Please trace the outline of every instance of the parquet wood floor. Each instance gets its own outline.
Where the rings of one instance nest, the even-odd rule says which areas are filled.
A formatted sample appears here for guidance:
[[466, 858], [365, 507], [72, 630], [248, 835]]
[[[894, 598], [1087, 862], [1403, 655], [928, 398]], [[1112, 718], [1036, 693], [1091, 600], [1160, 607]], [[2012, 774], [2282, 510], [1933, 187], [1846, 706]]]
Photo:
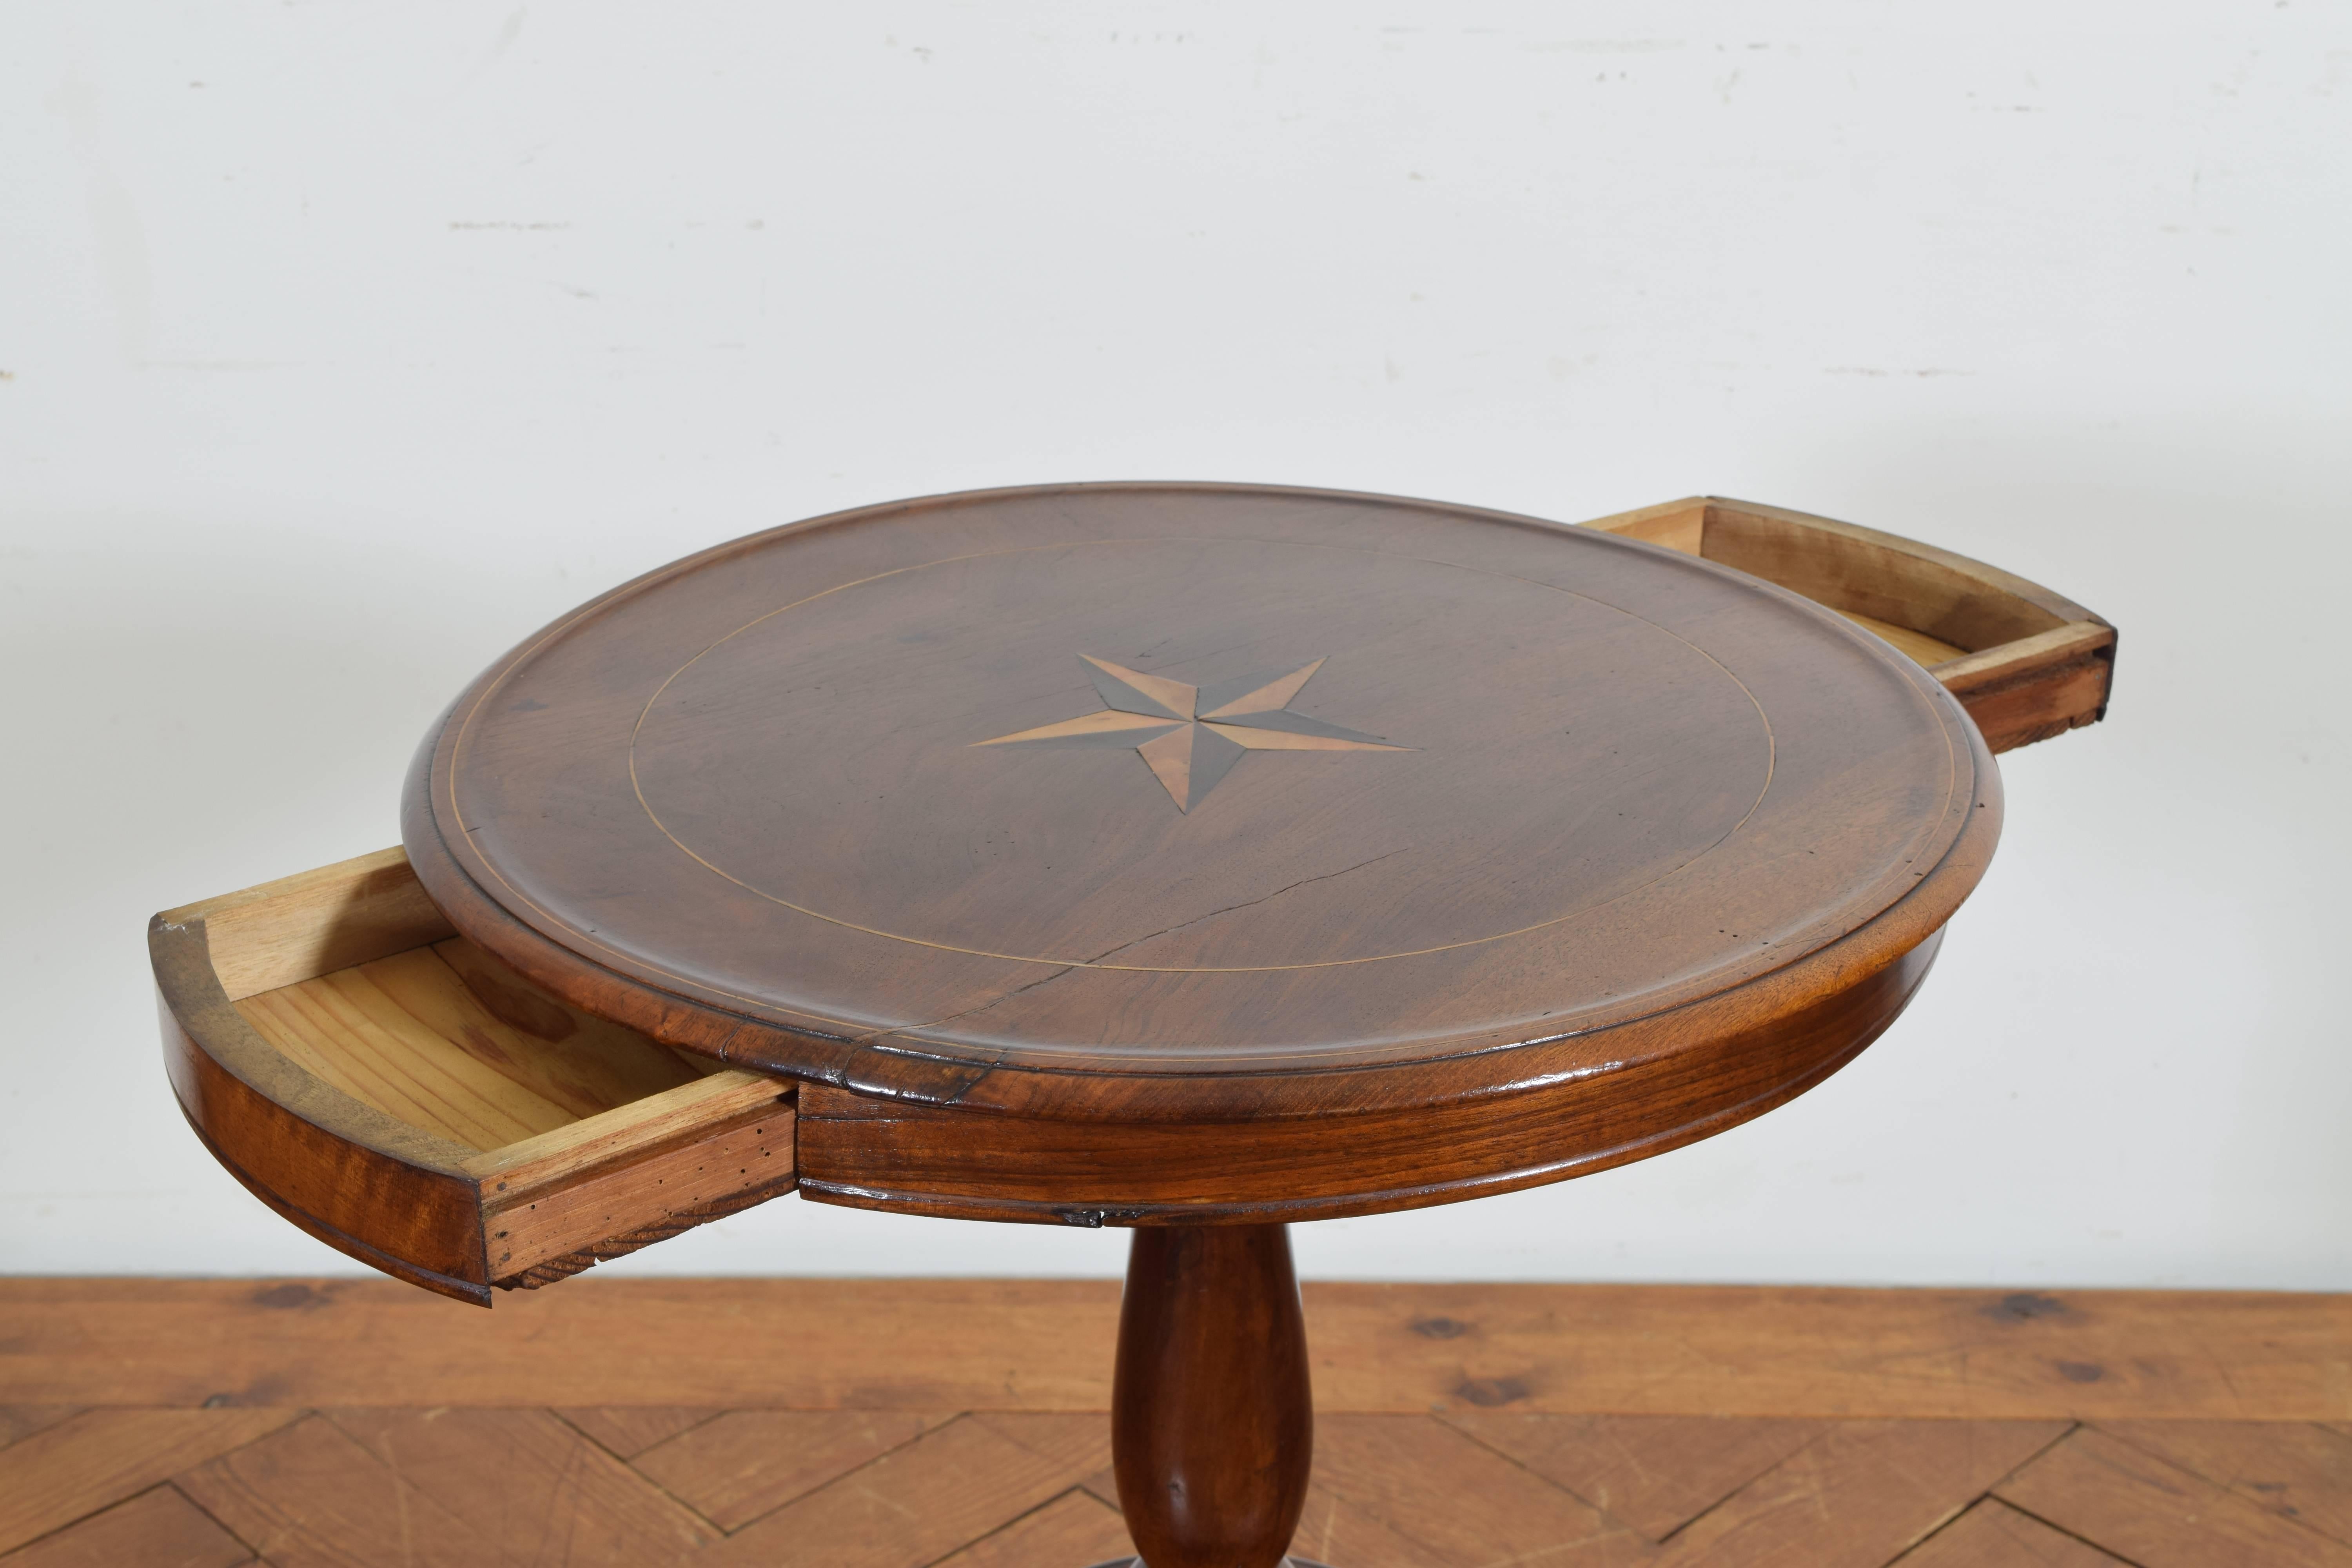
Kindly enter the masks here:
[[[644, 1344], [728, 1344], [727, 1312], [761, 1291], [743, 1282], [669, 1282], [636, 1291], [587, 1280], [573, 1309], [533, 1303], [517, 1314], [542, 1336], [574, 1320], [604, 1327], [601, 1346], [565, 1334], [577, 1376], [548, 1365], [520, 1404], [492, 1312], [407, 1316], [393, 1286], [0, 1280], [0, 1564], [455, 1568], [463, 1565], [804, 1564], [845, 1568], [1077, 1568], [1127, 1550], [1109, 1472], [1108, 1417], [1048, 1378], [1038, 1399], [956, 1323], [970, 1286], [898, 1281], [893, 1315], [859, 1323], [853, 1309], [874, 1282], [842, 1282], [829, 1310], [765, 1348], [771, 1358], [845, 1357], [877, 1335], [898, 1348], [823, 1399], [658, 1405], [616, 1401], [599, 1364]], [[2339, 1298], [2176, 1298], [2043, 1297], [2016, 1325], [2042, 1352], [2082, 1369], [2094, 1351], [2129, 1369], [2153, 1415], [2133, 1415], [2108, 1389], [2070, 1411], [2062, 1393], [2020, 1402], [2016, 1372], [1997, 1372], [1998, 1414], [1953, 1415], [1920, 1323], [1983, 1324], [1910, 1292], [1839, 1292], [1849, 1329], [1876, 1320], [1883, 1393], [1850, 1409], [1858, 1374], [1771, 1291], [1748, 1296], [1747, 1351], [1718, 1364], [1737, 1410], [1576, 1410], [1574, 1390], [1547, 1378], [1538, 1321], [1570, 1338], [1599, 1312], [1590, 1288], [1384, 1287], [1389, 1306], [1423, 1329], [1402, 1340], [1349, 1328], [1345, 1288], [1309, 1288], [1319, 1368], [1360, 1367], [1320, 1382], [1315, 1480], [1297, 1549], [1342, 1568], [1874, 1568], [2352, 1567], [2352, 1341]], [[1361, 1370], [1419, 1344], [1454, 1346], [1454, 1384], [1480, 1396], [1349, 1409], [1346, 1393], [1384, 1386]], [[1014, 1288], [1006, 1319], [1066, 1355], [1093, 1355], [1095, 1288]], [[288, 1322], [326, 1319], [346, 1364], [326, 1375]], [[2266, 1365], [2269, 1394], [2226, 1392], [2211, 1365]], [[1759, 1413], [1740, 1369], [1761, 1366], [1789, 1407]], [[184, 1361], [139, 1401], [122, 1367]], [[1664, 1341], [1652, 1358], [1660, 1378], [1682, 1378], [1691, 1346]], [[804, 1312], [825, 1301], [823, 1282], [772, 1282]], [[233, 1393], [185, 1396], [224, 1368], [243, 1373]], [[2207, 1370], [2174, 1375], [2204, 1333]], [[1708, 1306], [1739, 1319], [1738, 1293], [1713, 1291]], [[1492, 1347], [1507, 1328], [1524, 1367]], [[2035, 1330], [2072, 1317], [2075, 1341]]]

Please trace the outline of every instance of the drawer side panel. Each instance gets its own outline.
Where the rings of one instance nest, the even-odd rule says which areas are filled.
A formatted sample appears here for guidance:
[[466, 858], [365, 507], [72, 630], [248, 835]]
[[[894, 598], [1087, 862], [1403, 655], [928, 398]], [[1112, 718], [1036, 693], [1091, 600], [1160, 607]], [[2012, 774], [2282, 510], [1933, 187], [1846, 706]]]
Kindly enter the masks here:
[[183, 1112], [215, 1158], [270, 1207], [308, 1233], [364, 1263], [426, 1289], [487, 1307], [489, 1298], [477, 1188], [464, 1178], [418, 1168], [321, 1129], [266, 1097], [221, 1066], [180, 1023], [166, 1002], [159, 1010], [167, 1068]]

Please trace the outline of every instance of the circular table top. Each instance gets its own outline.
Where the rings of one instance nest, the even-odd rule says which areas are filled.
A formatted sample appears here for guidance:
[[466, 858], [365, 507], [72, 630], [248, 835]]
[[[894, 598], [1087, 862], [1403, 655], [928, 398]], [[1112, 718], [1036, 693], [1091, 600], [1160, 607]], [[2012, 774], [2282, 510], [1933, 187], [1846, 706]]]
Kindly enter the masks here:
[[1528, 1081], [1531, 1048], [1666, 1018], [1720, 1034], [1748, 991], [1810, 964], [1822, 989], [1917, 946], [1973, 888], [1998, 829], [1998, 777], [1966, 715], [1918, 666], [1834, 615], [1752, 577], [1633, 541], [1488, 511], [1383, 497], [1242, 486], [1122, 484], [978, 492], [877, 507], [755, 534], [643, 576], [545, 628], [483, 675], [428, 738], [409, 791], [405, 837], [426, 887], [463, 931], [569, 999], [675, 1042], [772, 1069], [882, 1091], [1066, 1116], [1281, 1113], [1287, 1085], [1345, 1075], [1363, 1104], [1476, 1094]]

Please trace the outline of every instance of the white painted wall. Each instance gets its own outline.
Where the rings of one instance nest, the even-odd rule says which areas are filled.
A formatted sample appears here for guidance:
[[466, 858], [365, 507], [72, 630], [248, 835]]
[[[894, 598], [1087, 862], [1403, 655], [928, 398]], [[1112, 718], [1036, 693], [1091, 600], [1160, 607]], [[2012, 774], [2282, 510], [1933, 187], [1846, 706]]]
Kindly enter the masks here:
[[[2352, 1287], [2352, 1047], [2342, 998], [2347, 719], [2340, 659], [2352, 445], [2352, 6], [2304, 0], [1524, 5], [1472, 0], [1217, 5], [246, 4], [9, 7], [0, 17], [0, 642], [13, 715], [0, 786], [0, 1269], [303, 1273], [352, 1268], [248, 1199], [187, 1134], [159, 1070], [141, 931], [150, 910], [391, 844], [403, 764], [441, 703], [513, 639], [591, 593], [705, 542], [845, 505], [965, 487], [1090, 477], [1233, 478], [1411, 492], [1572, 520], [1705, 489], [1822, 511], [1939, 542], [2046, 581], [2125, 627], [2118, 702], [2106, 727], [2008, 757], [2009, 837], [1914, 1012], [1853, 1068], [1796, 1104], [1697, 1148], [1564, 1186], [1430, 1212], [1305, 1227], [1303, 1263], [1325, 1276]], [[1118, 1267], [1118, 1237], [882, 1217], [784, 1201], [622, 1264], [627, 1271], [1088, 1273]]]

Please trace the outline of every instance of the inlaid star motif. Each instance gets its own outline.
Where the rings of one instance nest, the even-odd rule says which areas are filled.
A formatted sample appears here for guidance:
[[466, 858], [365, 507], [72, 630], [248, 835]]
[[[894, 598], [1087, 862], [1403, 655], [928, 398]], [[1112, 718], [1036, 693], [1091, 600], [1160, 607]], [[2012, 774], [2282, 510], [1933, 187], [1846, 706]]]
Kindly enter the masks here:
[[1182, 813], [1189, 813], [1249, 750], [1402, 752], [1411, 750], [1291, 711], [1288, 706], [1326, 660], [1320, 658], [1284, 675], [1257, 674], [1202, 688], [1126, 668], [1102, 659], [1081, 656], [1081, 662], [1107, 706], [1104, 710], [974, 743], [982, 746], [1059, 746], [1130, 748], [1138, 752]]

